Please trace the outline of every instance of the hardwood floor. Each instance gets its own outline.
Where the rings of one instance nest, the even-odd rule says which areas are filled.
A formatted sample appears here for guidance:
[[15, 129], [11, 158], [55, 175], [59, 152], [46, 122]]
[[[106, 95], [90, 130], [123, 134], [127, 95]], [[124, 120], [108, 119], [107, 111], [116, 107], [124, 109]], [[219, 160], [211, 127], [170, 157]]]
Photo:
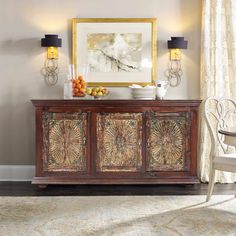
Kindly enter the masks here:
[[[125, 195], [206, 195], [208, 184], [183, 185], [107, 185], [50, 185], [44, 189], [40, 189], [35, 185], [31, 185], [31, 182], [0, 182], [0, 196], [105, 196], [114, 195], [118, 196]], [[236, 192], [236, 184], [216, 184], [214, 188], [214, 194], [222, 195], [233, 194]]]

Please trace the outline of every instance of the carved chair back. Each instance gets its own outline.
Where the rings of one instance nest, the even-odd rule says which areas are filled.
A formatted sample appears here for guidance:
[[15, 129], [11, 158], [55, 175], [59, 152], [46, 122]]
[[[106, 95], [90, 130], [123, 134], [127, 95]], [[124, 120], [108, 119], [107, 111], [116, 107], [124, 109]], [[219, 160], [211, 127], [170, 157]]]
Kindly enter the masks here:
[[210, 134], [211, 140], [211, 149], [210, 158], [214, 158], [214, 156], [225, 153], [230, 153], [234, 151], [235, 151], [235, 147], [229, 146], [224, 143], [224, 139], [223, 135], [218, 132], [220, 129], [224, 130], [228, 130], [233, 127], [235, 127], [234, 130], [236, 127], [236, 102], [233, 100], [229, 98], [224, 98], [210, 97], [205, 100], [204, 105], [204, 114], [207, 126]]

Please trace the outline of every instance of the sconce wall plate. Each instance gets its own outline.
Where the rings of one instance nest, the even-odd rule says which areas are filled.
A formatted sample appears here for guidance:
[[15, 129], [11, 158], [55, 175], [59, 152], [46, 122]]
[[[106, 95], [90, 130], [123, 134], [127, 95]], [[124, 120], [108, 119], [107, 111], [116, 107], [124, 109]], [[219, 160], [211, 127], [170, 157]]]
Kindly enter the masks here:
[[58, 48], [50, 46], [50, 47], [47, 48], [47, 58], [50, 59], [57, 59], [58, 57]]
[[44, 65], [42, 72], [44, 76], [45, 82], [49, 85], [54, 85], [57, 83], [58, 79], [58, 74], [59, 70], [58, 65], [58, 47], [61, 47], [62, 45], [62, 39], [58, 38], [58, 35], [52, 34], [47, 34], [44, 36], [46, 37], [41, 39], [41, 47], [47, 47], [47, 58]]
[[177, 49], [171, 49], [170, 52], [170, 58], [171, 62], [173, 60], [179, 60], [177, 61], [181, 60], [181, 53], [180, 49], [176, 48]]

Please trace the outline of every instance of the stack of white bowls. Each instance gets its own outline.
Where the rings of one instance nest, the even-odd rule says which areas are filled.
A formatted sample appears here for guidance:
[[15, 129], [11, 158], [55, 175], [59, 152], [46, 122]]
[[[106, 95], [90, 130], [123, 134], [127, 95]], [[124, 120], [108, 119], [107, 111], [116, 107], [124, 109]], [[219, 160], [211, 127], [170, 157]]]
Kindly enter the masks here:
[[134, 84], [128, 87], [132, 90], [131, 91], [132, 96], [134, 99], [149, 100], [154, 100], [156, 95], [156, 88], [155, 86], [151, 86], [149, 85], [145, 87], [143, 87], [139, 85]]

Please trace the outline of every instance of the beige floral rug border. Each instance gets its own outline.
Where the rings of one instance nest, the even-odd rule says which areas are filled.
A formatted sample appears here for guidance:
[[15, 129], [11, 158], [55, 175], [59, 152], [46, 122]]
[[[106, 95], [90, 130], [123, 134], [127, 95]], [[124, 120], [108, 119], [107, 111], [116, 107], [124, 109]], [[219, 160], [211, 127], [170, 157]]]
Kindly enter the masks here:
[[85, 236], [89, 235], [94, 236], [100, 235], [105, 236], [116, 235], [129, 236], [164, 235], [162, 236], [177, 235], [188, 235], [192, 236], [207, 235], [235, 235], [236, 231], [236, 198], [228, 195], [215, 195], [209, 203], [205, 203], [205, 196], [109, 196], [47, 197], [0, 197], [0, 235], [7, 236], [62, 236], [72, 235], [81, 236]]

